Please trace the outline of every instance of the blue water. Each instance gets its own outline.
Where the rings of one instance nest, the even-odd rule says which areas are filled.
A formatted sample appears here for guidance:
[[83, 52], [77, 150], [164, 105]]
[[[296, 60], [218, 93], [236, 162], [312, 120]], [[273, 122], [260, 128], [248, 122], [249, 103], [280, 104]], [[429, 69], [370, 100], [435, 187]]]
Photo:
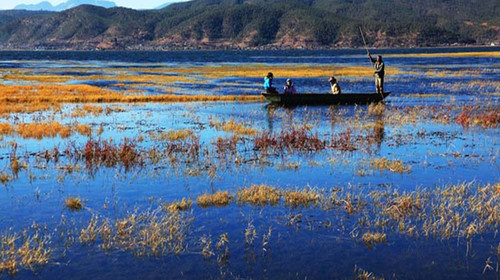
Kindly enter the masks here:
[[[319, 152], [277, 152], [264, 156], [253, 149], [253, 136], [245, 136], [238, 142], [237, 153], [221, 160], [214, 156], [216, 138], [233, 136], [210, 125], [212, 120], [227, 121], [231, 119], [268, 133], [278, 133], [307, 125], [313, 133], [328, 142], [336, 135], [350, 130], [361, 136], [372, 133], [376, 117], [368, 115], [368, 106], [324, 106], [287, 108], [270, 106], [265, 102], [142, 104], [93, 104], [104, 107], [121, 107], [123, 112], [72, 118], [70, 114], [78, 104], [64, 104], [59, 112], [20, 113], [2, 116], [0, 121], [14, 124], [57, 120], [65, 124], [89, 124], [95, 132], [102, 124], [103, 134], [92, 138], [111, 139], [115, 144], [127, 139], [144, 138], [137, 143], [140, 150], [165, 149], [168, 142], [154, 140], [149, 133], [189, 128], [199, 137], [202, 151], [199, 160], [190, 162], [179, 152], [177, 163], [164, 156], [156, 164], [146, 160], [146, 165], [125, 170], [124, 166], [87, 170], [84, 160], [71, 159], [63, 153], [66, 148], [83, 148], [89, 139], [76, 133], [64, 140], [59, 137], [40, 140], [5, 135], [0, 142], [0, 169], [10, 175], [11, 142], [17, 142], [17, 155], [28, 167], [0, 189], [0, 232], [21, 232], [35, 223], [41, 225], [52, 235], [52, 255], [48, 264], [31, 270], [22, 268], [12, 277], [22, 279], [224, 279], [352, 279], [355, 266], [387, 279], [458, 279], [499, 278], [493, 270], [482, 274], [487, 259], [497, 264], [496, 247], [500, 241], [494, 230], [474, 238], [472, 252], [468, 256], [464, 236], [443, 240], [438, 237], [414, 238], [387, 229], [387, 242], [368, 249], [359, 239], [363, 231], [357, 224], [362, 215], [347, 215], [341, 211], [325, 211], [318, 207], [291, 209], [283, 205], [258, 207], [233, 203], [226, 207], [201, 209], [195, 202], [192, 211], [186, 214], [194, 219], [186, 239], [187, 249], [177, 255], [170, 253], [158, 256], [137, 256], [125, 249], [101, 250], [99, 236], [93, 245], [79, 244], [77, 231], [74, 243], [58, 237], [61, 230], [84, 229], [93, 215], [113, 221], [133, 212], [156, 208], [159, 204], [187, 197], [194, 199], [201, 194], [227, 190], [234, 193], [253, 184], [265, 184], [286, 189], [311, 187], [327, 191], [334, 187], [360, 194], [387, 188], [401, 192], [472, 181], [480, 185], [499, 183], [500, 176], [499, 128], [463, 127], [452, 120], [447, 124], [425, 118], [399, 125], [394, 112], [416, 109], [420, 106], [458, 113], [464, 105], [473, 105], [480, 109], [499, 108], [500, 57], [422, 58], [386, 56], [386, 65], [417, 74], [386, 76], [386, 89], [393, 92], [385, 102], [386, 112], [382, 116], [382, 137], [375, 143], [350, 152], [328, 148]], [[84, 77], [90, 74], [109, 74], [101, 69], [130, 68], [200, 67], [206, 65], [241, 65], [261, 63], [278, 70], [280, 65], [295, 65], [370, 66], [363, 50], [334, 50], [330, 51], [251, 51], [121, 52], [0, 52], [0, 70], [4, 73], [17, 70], [55, 73]], [[175, 94], [259, 94], [262, 80], [258, 78], [231, 77], [206, 81], [145, 88], [143, 94], [162, 94], [170, 89]], [[229, 258], [226, 264], [217, 263], [217, 256], [203, 258], [200, 237], [210, 235], [216, 255], [215, 244], [222, 233], [229, 234]], [[401, 160], [412, 169], [407, 173], [397, 173], [369, 168], [369, 159], [381, 157]], [[485, 51], [500, 51], [500, 48], [459, 48], [455, 49], [378, 49], [376, 54], [392, 54]], [[372, 78], [341, 80], [344, 92], [373, 91]], [[324, 78], [298, 78], [295, 82], [300, 91], [324, 92]], [[85, 210], [73, 212], [64, 207], [64, 200], [71, 196], [82, 197]], [[245, 230], [250, 223], [256, 227], [257, 237], [253, 245], [245, 245]], [[45, 162], [42, 153], [56, 148], [61, 152], [60, 162]], [[118, 87], [112, 80], [84, 81], [106, 89]], [[473, 74], [441, 76], [426, 75], [426, 71], [443, 71]], [[263, 251], [262, 239], [271, 226], [272, 233], [268, 247]], [[294, 225], [287, 224], [290, 215], [302, 214], [301, 222]], [[218, 167], [215, 176], [209, 176], [207, 169], [212, 166]], [[78, 167], [71, 173], [63, 169], [67, 164]], [[298, 169], [282, 167], [288, 163], [298, 163]], [[275, 84], [282, 84], [287, 77], [277, 77]], [[91, 68], [86, 74], [74, 69]], [[431, 94], [420, 98], [415, 94]], [[3, 81], [8, 85], [17, 81]], [[237, 159], [247, 163], [236, 164]]]

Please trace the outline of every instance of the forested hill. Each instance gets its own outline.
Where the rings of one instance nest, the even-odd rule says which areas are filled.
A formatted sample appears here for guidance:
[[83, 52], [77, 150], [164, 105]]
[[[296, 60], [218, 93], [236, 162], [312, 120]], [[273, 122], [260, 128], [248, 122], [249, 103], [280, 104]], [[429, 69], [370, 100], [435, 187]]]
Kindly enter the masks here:
[[303, 0], [294, 1], [273, 0], [194, 0], [189, 2], [177, 3], [160, 10], [135, 10], [123, 8], [107, 8], [85, 5], [57, 13], [44, 13], [24, 11], [0, 11], [0, 48], [5, 49], [129, 49], [228, 48], [312, 48], [361, 47], [362, 43], [359, 26], [366, 32], [366, 38], [370, 46], [385, 47], [439, 46], [448, 45], [487, 45], [500, 42], [500, 6], [497, 0]]

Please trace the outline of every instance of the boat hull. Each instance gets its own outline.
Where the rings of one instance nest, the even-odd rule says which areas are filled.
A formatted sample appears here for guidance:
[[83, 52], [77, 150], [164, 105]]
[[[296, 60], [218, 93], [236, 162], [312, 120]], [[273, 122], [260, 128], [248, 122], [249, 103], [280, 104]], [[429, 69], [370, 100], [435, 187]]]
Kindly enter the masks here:
[[331, 104], [347, 105], [376, 103], [381, 101], [391, 93], [389, 92], [384, 92], [383, 94], [373, 93], [354, 93], [336, 94], [338, 95], [330, 94], [307, 93], [295, 94], [283, 94], [261, 93], [265, 98], [272, 103], [290, 105], [333, 105]]

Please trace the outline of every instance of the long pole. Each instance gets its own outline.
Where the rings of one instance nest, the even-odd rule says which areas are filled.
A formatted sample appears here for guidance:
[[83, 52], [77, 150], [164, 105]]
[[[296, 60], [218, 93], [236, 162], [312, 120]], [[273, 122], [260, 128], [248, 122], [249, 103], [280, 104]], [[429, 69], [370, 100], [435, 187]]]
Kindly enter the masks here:
[[[363, 31], [362, 30], [360, 25], [359, 28], [362, 38], [364, 45], [368, 55], [369, 55], [369, 51], [365, 40]], [[373, 65], [373, 63], [370, 58], [371, 65]]]

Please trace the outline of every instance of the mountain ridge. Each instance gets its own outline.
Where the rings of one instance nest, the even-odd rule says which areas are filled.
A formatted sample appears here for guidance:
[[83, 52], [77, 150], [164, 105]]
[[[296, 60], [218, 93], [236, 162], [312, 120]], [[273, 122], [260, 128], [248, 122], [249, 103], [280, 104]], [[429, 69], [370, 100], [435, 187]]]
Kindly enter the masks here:
[[108, 8], [116, 7], [116, 4], [114, 2], [103, 0], [70, 0], [54, 6], [48, 1], [43, 1], [37, 4], [20, 4], [15, 6], [14, 10], [27, 10], [40, 11], [38, 10], [47, 11], [62, 11], [76, 7], [84, 4], [98, 6]]
[[0, 24], [0, 49], [112, 49], [151, 50], [186, 49], [281, 49], [314, 48], [354, 48], [363, 46], [358, 26], [363, 26], [368, 44], [375, 47], [415, 47], [465, 45], [487, 45], [500, 42], [500, 9], [494, 0], [483, 0], [479, 8], [475, 0], [447, 0], [439, 2], [431, 0], [297, 0], [293, 1], [271, 0], [196, 0], [187, 2], [174, 3], [160, 10], [135, 10], [121, 7], [105, 8], [88, 5], [82, 5], [62, 12], [19, 17]]

